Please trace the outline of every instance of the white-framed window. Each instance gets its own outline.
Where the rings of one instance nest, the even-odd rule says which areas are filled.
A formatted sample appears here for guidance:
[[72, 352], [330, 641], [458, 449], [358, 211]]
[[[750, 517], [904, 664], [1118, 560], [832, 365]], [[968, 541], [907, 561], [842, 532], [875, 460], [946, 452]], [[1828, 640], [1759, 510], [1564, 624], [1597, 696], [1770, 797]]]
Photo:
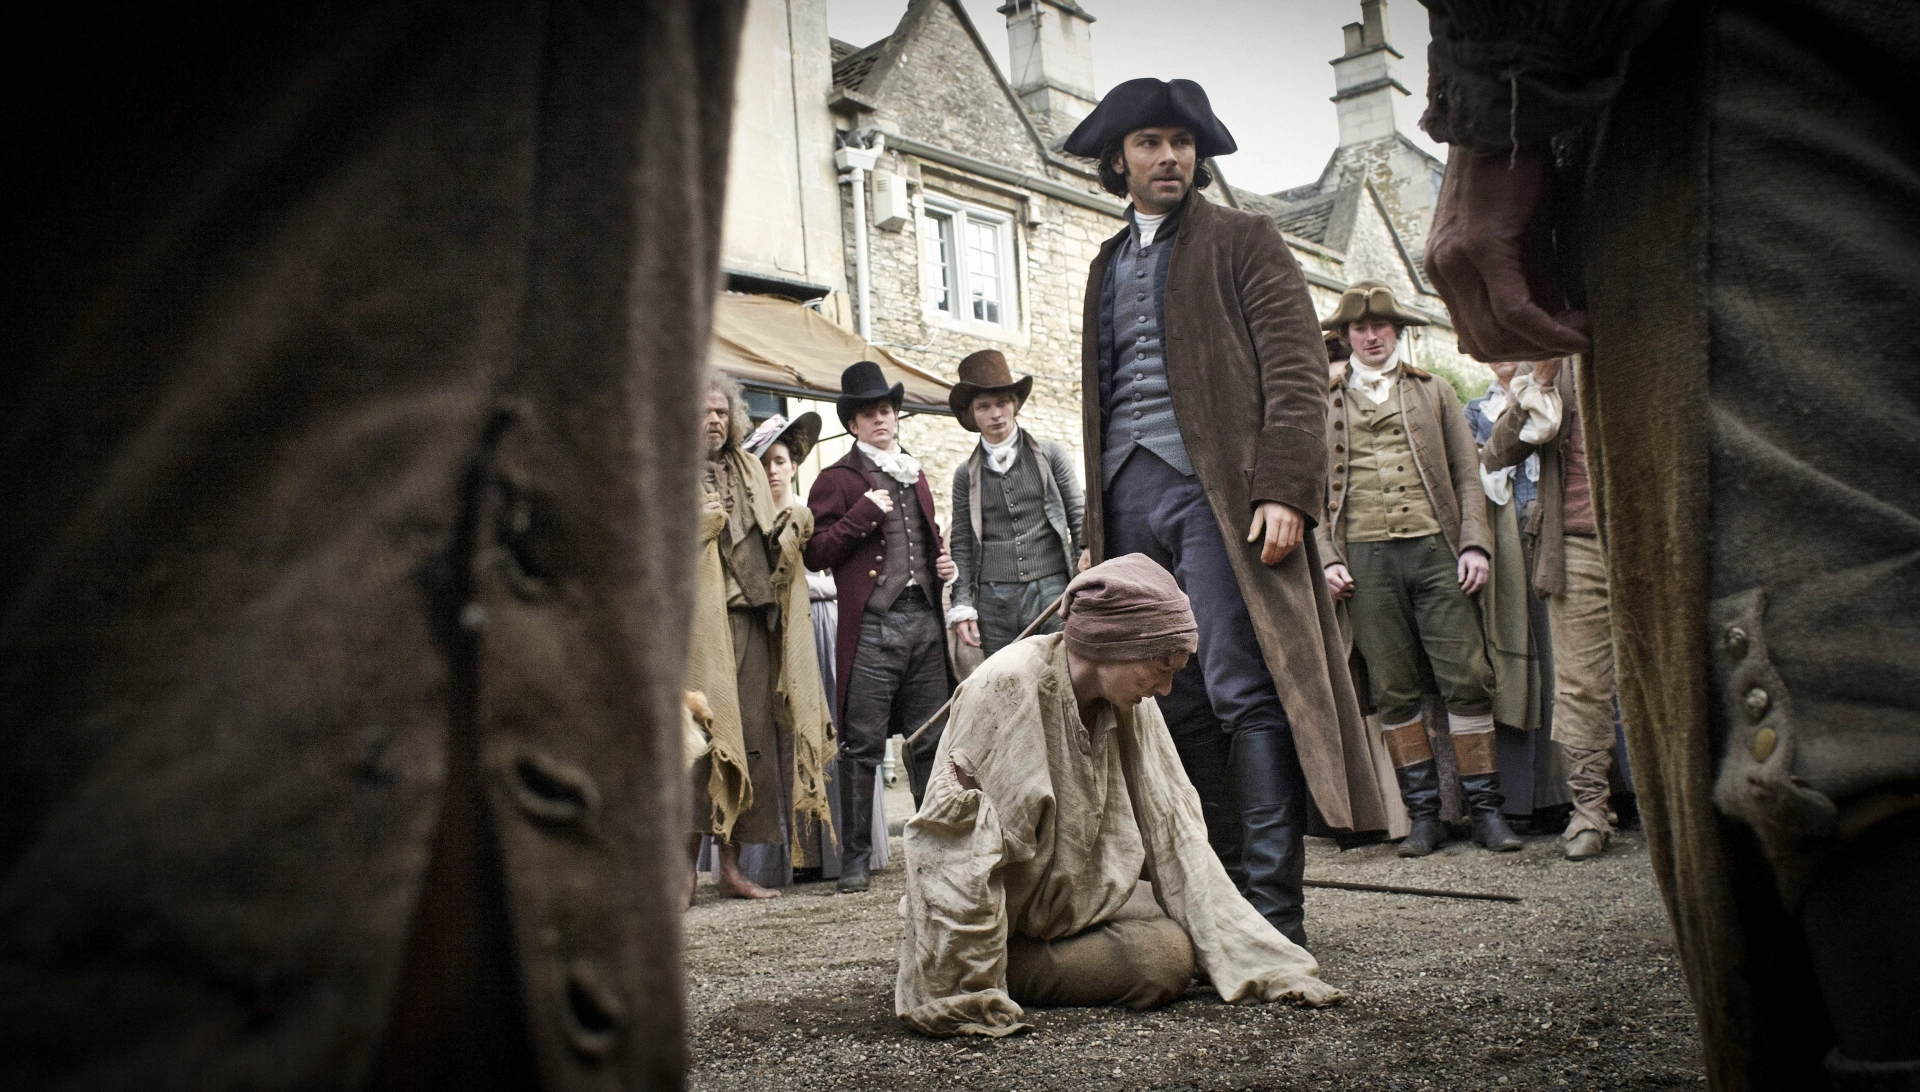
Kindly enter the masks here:
[[1018, 327], [1012, 218], [1008, 215], [929, 195], [925, 198], [922, 225], [926, 311], [953, 319], [1012, 329]]

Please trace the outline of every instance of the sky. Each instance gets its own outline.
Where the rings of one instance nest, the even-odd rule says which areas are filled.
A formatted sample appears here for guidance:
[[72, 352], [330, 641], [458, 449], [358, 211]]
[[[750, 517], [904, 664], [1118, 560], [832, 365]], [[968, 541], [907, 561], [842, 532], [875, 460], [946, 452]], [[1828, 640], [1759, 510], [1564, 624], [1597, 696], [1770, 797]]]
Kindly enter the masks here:
[[[1258, 192], [1272, 192], [1316, 181], [1338, 141], [1331, 60], [1343, 52], [1342, 25], [1360, 20], [1359, 0], [1078, 0], [1095, 19], [1091, 33], [1096, 92], [1103, 94], [1114, 84], [1142, 76], [1195, 79], [1205, 87], [1216, 113], [1234, 135], [1240, 151], [1218, 162], [1231, 184]], [[1415, 0], [1388, 0], [1388, 40], [1405, 58], [1396, 62], [1401, 82], [1413, 93], [1400, 103], [1400, 129], [1442, 160], [1446, 151], [1416, 127], [1426, 88], [1427, 11]], [[862, 47], [891, 33], [906, 8], [906, 0], [827, 0], [830, 35]], [[1004, 0], [961, 0], [1004, 75], [1008, 64], [1005, 19], [995, 11]]]

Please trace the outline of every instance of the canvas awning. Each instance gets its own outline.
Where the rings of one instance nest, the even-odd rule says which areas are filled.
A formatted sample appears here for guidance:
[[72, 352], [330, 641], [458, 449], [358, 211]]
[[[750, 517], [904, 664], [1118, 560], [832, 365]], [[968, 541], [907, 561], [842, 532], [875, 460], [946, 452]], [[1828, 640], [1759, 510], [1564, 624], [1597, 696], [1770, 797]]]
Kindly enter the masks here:
[[748, 386], [797, 397], [831, 400], [839, 396], [841, 371], [860, 359], [877, 362], [889, 381], [905, 384], [905, 410], [950, 414], [947, 399], [951, 384], [926, 371], [902, 361], [801, 304], [782, 297], [723, 293], [716, 298], [709, 349], [711, 366]]

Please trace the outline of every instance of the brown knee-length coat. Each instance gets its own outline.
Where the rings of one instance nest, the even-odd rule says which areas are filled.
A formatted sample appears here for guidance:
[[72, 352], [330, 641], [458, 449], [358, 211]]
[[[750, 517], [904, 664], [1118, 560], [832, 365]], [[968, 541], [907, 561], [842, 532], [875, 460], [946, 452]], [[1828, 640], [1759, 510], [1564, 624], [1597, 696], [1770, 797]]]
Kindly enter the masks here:
[[[1312, 535], [1276, 566], [1265, 566], [1246, 537], [1256, 503], [1275, 501], [1300, 510], [1312, 526], [1324, 518], [1327, 355], [1303, 274], [1271, 220], [1212, 204], [1195, 191], [1179, 216], [1163, 302], [1167, 370], [1175, 414], [1192, 463], [1216, 516], [1280, 699], [1288, 714], [1314, 803], [1327, 825], [1337, 830], [1384, 830], [1386, 817], [1335, 617]], [[1099, 482], [1104, 425], [1099, 397], [1101, 295], [1109, 263], [1127, 228], [1104, 243], [1090, 270], [1083, 322], [1083, 429], [1088, 482]], [[1096, 563], [1104, 558], [1104, 497], [1099, 489], [1088, 489], [1084, 537]]]

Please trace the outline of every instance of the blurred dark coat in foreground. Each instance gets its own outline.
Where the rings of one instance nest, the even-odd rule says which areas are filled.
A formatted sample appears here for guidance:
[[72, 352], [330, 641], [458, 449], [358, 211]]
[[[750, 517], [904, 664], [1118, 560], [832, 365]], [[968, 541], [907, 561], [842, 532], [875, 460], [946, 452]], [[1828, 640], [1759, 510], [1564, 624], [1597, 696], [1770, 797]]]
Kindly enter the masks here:
[[678, 719], [694, 521], [662, 514], [693, 510], [699, 449], [692, 437], [717, 257], [739, 3], [681, 0], [598, 8], [506, 2], [60, 12], [37, 46], [12, 96], [0, 427], [0, 710], [9, 786], [0, 796], [0, 1086], [57, 1088], [678, 1087], [684, 1067], [677, 898], [686, 823]]
[[[1920, 805], [1920, 402], [1916, 403], [1911, 340], [1884, 332], [1909, 327], [1920, 300], [1920, 133], [1915, 127], [1909, 76], [1920, 67], [1920, 18], [1913, 4], [1873, 0], [1425, 0], [1433, 15], [1428, 133], [1486, 153], [1554, 143], [1566, 183], [1555, 228], [1592, 324], [1593, 360], [1579, 391], [1590, 464], [1605, 526], [1620, 695], [1649, 846], [1698, 1012], [1709, 1079], [1714, 1090], [1910, 1087], [1889, 1076], [1822, 1066], [1834, 1034], [1803, 919], [1821, 900], [1811, 877]], [[1882, 932], [1861, 899], [1857, 927], [1823, 930], [1844, 945], [1913, 932]], [[1874, 989], [1914, 1011], [1911, 978]]]

